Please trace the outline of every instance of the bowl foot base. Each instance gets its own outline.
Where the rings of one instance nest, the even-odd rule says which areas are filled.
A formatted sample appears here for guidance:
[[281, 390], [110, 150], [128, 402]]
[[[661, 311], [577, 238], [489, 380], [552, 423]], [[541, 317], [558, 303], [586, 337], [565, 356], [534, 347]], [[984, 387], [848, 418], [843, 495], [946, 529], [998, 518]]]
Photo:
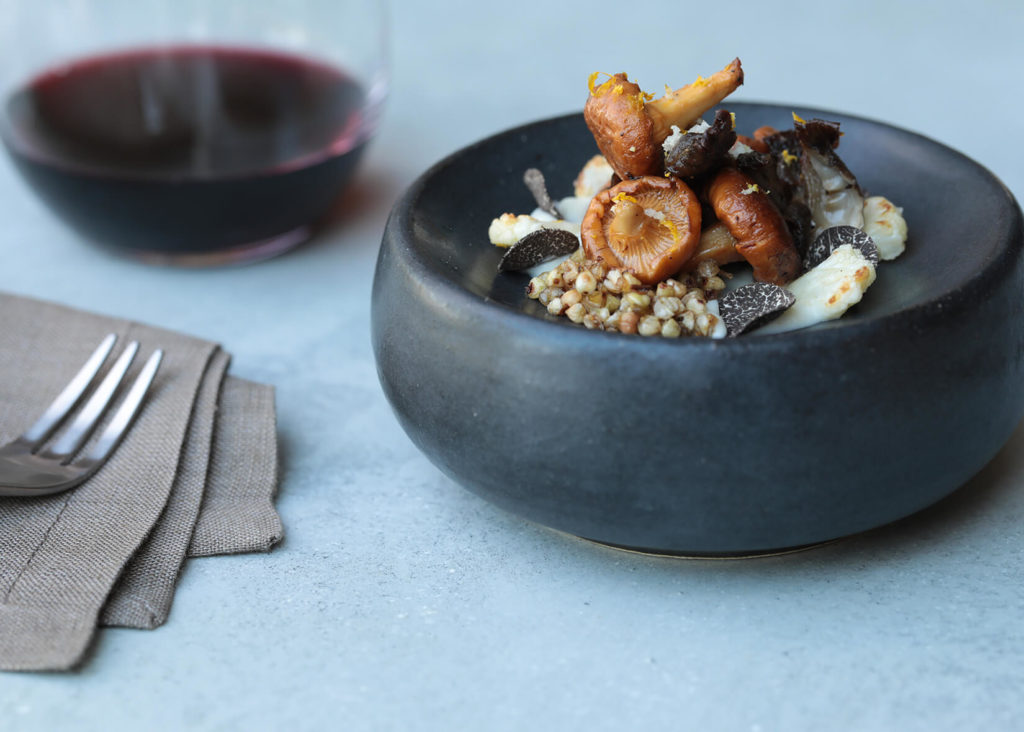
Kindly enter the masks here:
[[622, 545], [591, 539], [584, 537], [579, 537], [586, 541], [620, 551], [653, 556], [682, 559], [727, 560], [754, 559], [778, 556], [808, 551], [840, 541], [839, 538], [808, 544], [781, 548], [749, 551], [719, 552], [684, 551], [666, 550]]

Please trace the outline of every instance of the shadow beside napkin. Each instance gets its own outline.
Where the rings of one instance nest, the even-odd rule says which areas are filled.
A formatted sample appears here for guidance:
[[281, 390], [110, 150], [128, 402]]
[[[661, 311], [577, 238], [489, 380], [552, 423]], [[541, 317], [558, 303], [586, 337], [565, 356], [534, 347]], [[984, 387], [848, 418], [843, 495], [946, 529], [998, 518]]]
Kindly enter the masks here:
[[164, 349], [164, 361], [134, 425], [107, 464], [85, 484], [67, 493], [35, 499], [0, 498], [0, 670], [60, 670], [70, 668], [81, 660], [99, 623], [151, 629], [166, 620], [178, 574], [186, 553], [193, 556], [269, 549], [283, 534], [272, 500], [277, 478], [276, 436], [272, 389], [225, 376], [229, 358], [217, 345], [188, 336], [120, 319], [94, 315], [22, 297], [0, 294], [0, 444], [20, 434], [49, 404], [107, 332], [118, 334], [117, 352], [130, 340], [139, 340], [141, 348], [130, 379], [153, 349]]

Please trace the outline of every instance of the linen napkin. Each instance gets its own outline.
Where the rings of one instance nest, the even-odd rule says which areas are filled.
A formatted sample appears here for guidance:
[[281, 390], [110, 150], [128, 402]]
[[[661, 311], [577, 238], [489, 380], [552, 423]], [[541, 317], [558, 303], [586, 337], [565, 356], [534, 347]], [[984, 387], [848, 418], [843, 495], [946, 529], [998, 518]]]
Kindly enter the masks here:
[[272, 388], [225, 376], [230, 357], [214, 343], [126, 320], [95, 315], [24, 297], [0, 294], [0, 444], [24, 431], [68, 381], [107, 332], [118, 334], [117, 352], [131, 339], [142, 345], [128, 383], [151, 351], [161, 347], [166, 355], [133, 426], [105, 466], [81, 487], [47, 498], [0, 498], [0, 670], [62, 670], [74, 667], [84, 656], [99, 624], [152, 629], [166, 620], [182, 563], [186, 557], [270, 549], [284, 534], [273, 503], [277, 482], [276, 426]]

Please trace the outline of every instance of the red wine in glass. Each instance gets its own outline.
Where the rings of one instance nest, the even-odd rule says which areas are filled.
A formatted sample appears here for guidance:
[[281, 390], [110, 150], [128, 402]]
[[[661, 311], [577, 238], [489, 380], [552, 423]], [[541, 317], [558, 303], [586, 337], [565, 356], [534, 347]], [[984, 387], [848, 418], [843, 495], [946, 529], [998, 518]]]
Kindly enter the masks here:
[[102, 245], [157, 259], [206, 262], [287, 248], [308, 233], [308, 226], [329, 209], [356, 168], [370, 131], [363, 115], [366, 91], [341, 70], [304, 57], [256, 49], [204, 46], [145, 48], [85, 58], [38, 75], [4, 100], [0, 128], [7, 151], [32, 187], [67, 223]]

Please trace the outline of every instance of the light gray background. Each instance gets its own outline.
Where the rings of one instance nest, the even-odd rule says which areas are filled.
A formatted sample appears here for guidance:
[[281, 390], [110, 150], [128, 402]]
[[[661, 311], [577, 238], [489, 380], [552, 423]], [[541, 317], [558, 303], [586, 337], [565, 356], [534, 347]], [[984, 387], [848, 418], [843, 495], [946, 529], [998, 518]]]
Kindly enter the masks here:
[[308, 246], [277, 260], [251, 267], [201, 271], [150, 268], [107, 256], [62, 228], [31, 196], [4, 159], [0, 164], [0, 288], [190, 332], [222, 343], [235, 354], [234, 373], [277, 385], [284, 464], [280, 509], [289, 535], [273, 554], [189, 561], [168, 624], [155, 632], [104, 630], [88, 663], [79, 673], [0, 677], [0, 727], [6, 730], [87, 729], [595, 729], [809, 730], [830, 728], [907, 730], [1008, 729], [1024, 717], [1024, 429], [983, 473], [951, 498], [914, 518], [810, 552], [750, 561], [669, 560], [615, 552], [528, 524], [483, 502], [443, 477], [404, 437], [378, 386], [369, 340], [369, 293], [380, 232], [394, 198], [427, 166], [457, 148], [508, 126], [581, 108], [589, 72], [626, 70], [651, 90], [687, 82], [741, 56], [748, 80], [734, 98], [832, 108], [888, 121], [957, 147], [995, 172], [1019, 197], [1024, 191], [1021, 140], [1024, 6], [1014, 2], [800, 2], [774, 10], [769, 3], [411, 2], [393, 2], [393, 94], [378, 138], [333, 227]]

